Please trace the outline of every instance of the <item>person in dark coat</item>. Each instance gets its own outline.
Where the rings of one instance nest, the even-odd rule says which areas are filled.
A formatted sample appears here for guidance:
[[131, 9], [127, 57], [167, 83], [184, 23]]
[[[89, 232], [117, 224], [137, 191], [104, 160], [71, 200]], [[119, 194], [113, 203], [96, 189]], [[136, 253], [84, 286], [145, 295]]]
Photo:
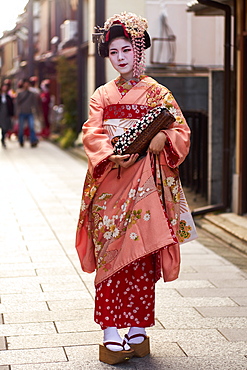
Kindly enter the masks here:
[[0, 124], [2, 135], [1, 139], [2, 145], [5, 149], [6, 147], [5, 138], [6, 134], [12, 127], [12, 118], [14, 115], [14, 108], [13, 99], [8, 93], [8, 86], [4, 83], [1, 88], [0, 103]]
[[18, 139], [20, 146], [23, 147], [24, 145], [24, 125], [25, 121], [27, 121], [30, 133], [30, 137], [31, 147], [37, 147], [38, 141], [36, 134], [34, 125], [34, 121], [33, 110], [36, 109], [36, 105], [37, 100], [35, 94], [29, 90], [30, 84], [29, 79], [23, 79], [23, 90], [18, 93], [16, 101], [19, 119]]

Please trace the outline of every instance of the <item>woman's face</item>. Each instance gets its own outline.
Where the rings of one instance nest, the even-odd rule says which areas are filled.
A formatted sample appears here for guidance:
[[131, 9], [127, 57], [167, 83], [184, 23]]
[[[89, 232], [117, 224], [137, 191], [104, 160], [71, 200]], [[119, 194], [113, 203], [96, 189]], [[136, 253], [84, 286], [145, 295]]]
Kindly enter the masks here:
[[8, 86], [6, 85], [2, 85], [1, 90], [3, 93], [7, 92], [8, 88]]
[[112, 41], [111, 42], [109, 46], [109, 58], [114, 69], [118, 71], [121, 75], [121, 76], [127, 80], [133, 78], [133, 73], [134, 55], [133, 48], [131, 42], [123, 38], [117, 38]]

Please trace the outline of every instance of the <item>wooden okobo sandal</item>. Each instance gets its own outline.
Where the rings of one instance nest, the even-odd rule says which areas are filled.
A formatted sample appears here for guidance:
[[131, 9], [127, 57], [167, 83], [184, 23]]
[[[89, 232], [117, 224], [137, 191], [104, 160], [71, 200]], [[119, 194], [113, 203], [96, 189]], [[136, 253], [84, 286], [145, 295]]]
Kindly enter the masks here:
[[[104, 345], [99, 344], [99, 360], [103, 362], [111, 365], [119, 363], [126, 361], [130, 359], [134, 356], [134, 350], [132, 349], [128, 350], [124, 350], [125, 343], [126, 344], [128, 343], [124, 340], [122, 344], [117, 342], [105, 342]], [[112, 351], [105, 347], [108, 345], [113, 345], [122, 346], [123, 350], [119, 351]]]
[[[149, 337], [143, 334], [134, 334], [136, 335], [128, 336], [126, 333], [125, 337], [129, 346], [134, 350], [134, 356], [139, 357], [144, 357], [149, 354], [150, 354], [150, 344]], [[129, 343], [130, 340], [138, 337], [143, 337], [144, 339], [144, 341], [139, 344], [135, 344]]]

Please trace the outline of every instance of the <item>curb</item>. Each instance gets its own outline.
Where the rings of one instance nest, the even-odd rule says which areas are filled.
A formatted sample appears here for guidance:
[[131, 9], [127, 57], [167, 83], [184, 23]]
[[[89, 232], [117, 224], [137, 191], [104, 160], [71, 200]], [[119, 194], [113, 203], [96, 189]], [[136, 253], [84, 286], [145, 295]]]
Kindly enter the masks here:
[[[237, 228], [235, 224], [228, 222], [225, 224], [219, 216], [206, 216], [202, 218], [196, 218], [195, 220], [196, 226], [204, 230], [215, 237], [222, 241], [226, 243], [231, 247], [246, 255], [247, 255], [247, 249], [246, 234], [242, 239], [242, 235], [245, 230], [245, 228]], [[237, 233], [235, 232], [237, 229]], [[240, 230], [241, 229], [241, 233]]]

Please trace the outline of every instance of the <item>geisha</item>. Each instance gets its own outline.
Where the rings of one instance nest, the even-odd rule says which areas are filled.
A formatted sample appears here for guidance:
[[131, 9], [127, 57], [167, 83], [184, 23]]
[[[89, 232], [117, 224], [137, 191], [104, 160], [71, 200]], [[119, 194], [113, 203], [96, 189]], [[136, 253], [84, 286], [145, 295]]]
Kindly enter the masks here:
[[[179, 276], [180, 256], [179, 244], [192, 239], [195, 234], [194, 225], [184, 195], [179, 178], [178, 167], [188, 154], [190, 142], [190, 130], [177, 103], [169, 90], [150, 77], [144, 75], [144, 59], [145, 49], [150, 47], [150, 38], [147, 32], [147, 20], [130, 13], [122, 13], [113, 16], [106, 21], [99, 40], [99, 54], [103, 57], [109, 57], [111, 64], [120, 75], [116, 79], [98, 88], [91, 97], [89, 119], [83, 126], [83, 143], [88, 159], [88, 172], [85, 180], [76, 240], [76, 246], [83, 270], [90, 273], [96, 271], [95, 284], [95, 322], [99, 324], [103, 331], [103, 345], [100, 345], [99, 359], [112, 365], [135, 356], [143, 357], [150, 353], [149, 339], [145, 329], [154, 325], [155, 282], [162, 276], [165, 282], [174, 280]], [[138, 154], [114, 155], [113, 146], [119, 136], [156, 106], [164, 106], [175, 116], [175, 122], [166, 130], [160, 131], [151, 141], [146, 155], [140, 158]], [[121, 338], [118, 332], [119, 328], [128, 328], [125, 338]], [[118, 177], [119, 167], [121, 171]]]

